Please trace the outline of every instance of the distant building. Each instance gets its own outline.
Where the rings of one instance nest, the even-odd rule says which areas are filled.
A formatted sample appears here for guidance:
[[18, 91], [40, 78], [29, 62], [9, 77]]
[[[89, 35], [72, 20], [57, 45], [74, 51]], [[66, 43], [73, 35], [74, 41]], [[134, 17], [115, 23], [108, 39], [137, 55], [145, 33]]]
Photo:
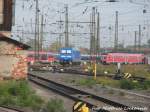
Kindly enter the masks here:
[[15, 0], [0, 0], [0, 34], [6, 35], [6, 36], [10, 37], [11, 31], [10, 33], [12, 25], [14, 20], [14, 16], [15, 12], [14, 14], [15, 10], [14, 12], [15, 7], [14, 9], [15, 5]]
[[4, 17], [3, 12], [3, 3], [4, 5], [3, 0], [0, 0], [0, 24], [3, 24], [3, 15]]

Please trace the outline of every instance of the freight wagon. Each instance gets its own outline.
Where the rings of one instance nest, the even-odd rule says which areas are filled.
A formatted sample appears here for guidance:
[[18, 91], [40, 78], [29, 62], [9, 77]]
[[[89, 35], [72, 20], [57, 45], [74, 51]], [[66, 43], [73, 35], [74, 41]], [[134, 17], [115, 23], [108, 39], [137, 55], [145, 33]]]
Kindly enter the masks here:
[[59, 57], [58, 57], [60, 64], [64, 65], [67, 64], [77, 64], [81, 62], [81, 57], [80, 52], [72, 48], [61, 48], [59, 52]]
[[123, 53], [109, 53], [101, 56], [102, 58], [101, 57], [101, 62], [105, 64], [116, 63], [132, 64], [145, 64], [147, 62], [146, 58], [144, 54], [137, 54]]

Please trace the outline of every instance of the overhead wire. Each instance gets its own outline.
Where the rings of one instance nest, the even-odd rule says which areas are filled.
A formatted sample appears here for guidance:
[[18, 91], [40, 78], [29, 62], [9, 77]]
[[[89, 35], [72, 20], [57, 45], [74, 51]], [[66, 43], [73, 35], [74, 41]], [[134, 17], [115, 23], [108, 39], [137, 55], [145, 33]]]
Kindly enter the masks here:
[[[91, 8], [87, 5], [82, 11], [80, 15], [76, 15], [79, 17], [82, 17], [90, 11], [89, 9]], [[124, 15], [129, 14], [134, 12], [134, 10], [130, 10], [132, 11], [123, 12], [125, 13], [120, 13], [120, 15]], [[47, 14], [48, 21], [49, 20], [53, 19], [57, 17], [56, 14], [58, 13], [56, 13], [51, 17], [53, 18], [49, 18]], [[29, 8], [31, 9], [32, 7], [32, 9], [35, 8], [31, 5]], [[125, 25], [126, 27], [127, 27], [127, 25]], [[82, 5], [84, 4], [79, 4]], [[72, 9], [71, 7], [70, 9]], [[128, 24], [128, 28], [129, 26]], [[90, 3], [90, 2], [89, 1], [89, 3]], [[91, 3], [92, 3], [92, 2], [91, 1]], [[32, 2], [32, 4], [33, 4], [33, 3]], [[86, 3], [85, 2], [85, 4], [86, 4]], [[135, 10], [136, 12], [136, 9]], [[138, 9], [137, 8], [137, 10], [138, 10]], [[140, 9], [139, 8], [139, 10], [140, 10]], [[47, 11], [48, 11], [48, 10], [47, 9]], [[131, 26], [131, 25], [130, 24], [130, 26]]]
[[[145, 3], [145, 0], [143, 4], [143, 2], [136, 2], [132, 0], [129, 0], [130, 3], [138, 5], [147, 6], [149, 7], [150, 5], [149, 3]], [[148, 2], [149, 2], [149, 1], [148, 0]]]

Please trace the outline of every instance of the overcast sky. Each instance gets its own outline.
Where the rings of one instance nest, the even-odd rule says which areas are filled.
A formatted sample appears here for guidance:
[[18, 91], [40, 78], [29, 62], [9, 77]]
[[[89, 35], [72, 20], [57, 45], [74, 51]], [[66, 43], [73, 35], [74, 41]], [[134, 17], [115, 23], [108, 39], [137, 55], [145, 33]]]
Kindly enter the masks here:
[[[115, 15], [115, 11], [119, 11], [119, 43], [124, 43], [125, 47], [127, 45], [133, 45], [134, 43], [134, 31], [138, 30], [138, 25], [141, 24], [142, 26], [142, 41], [143, 45], [150, 37], [150, 31], [149, 34], [150, 28], [150, 0], [118, 0], [118, 2], [114, 3], [104, 2], [107, 0], [39, 0], [40, 14], [44, 14], [44, 31], [45, 45], [48, 45], [58, 40], [59, 35], [57, 34], [51, 34], [54, 33], [64, 32], [64, 25], [60, 26], [63, 27], [60, 30], [58, 20], [64, 20], [65, 16], [64, 10], [65, 4], [68, 4], [69, 10], [69, 21], [90, 21], [90, 15], [92, 7], [95, 6], [100, 13], [100, 23], [101, 27], [100, 34], [101, 39], [100, 40], [101, 47], [109, 47], [113, 46], [114, 40], [114, 35]], [[33, 32], [34, 34], [35, 12], [35, 1], [33, 0], [16, 0], [16, 9], [15, 22], [15, 26], [13, 26], [13, 37], [17, 39], [23, 36], [25, 41], [26, 41], [30, 38], [34, 38]], [[70, 43], [75, 45], [77, 47], [87, 47], [88, 49], [89, 45], [90, 35], [88, 34], [70, 34], [69, 37]], [[89, 28], [89, 24], [76, 24], [70, 23], [69, 26], [69, 32], [74, 33], [88, 33], [90, 32]], [[62, 35], [62, 43], [64, 39], [64, 35]], [[146, 10], [146, 13], [143, 13], [143, 10]], [[23, 34], [21, 30], [25, 31], [24, 32]]]

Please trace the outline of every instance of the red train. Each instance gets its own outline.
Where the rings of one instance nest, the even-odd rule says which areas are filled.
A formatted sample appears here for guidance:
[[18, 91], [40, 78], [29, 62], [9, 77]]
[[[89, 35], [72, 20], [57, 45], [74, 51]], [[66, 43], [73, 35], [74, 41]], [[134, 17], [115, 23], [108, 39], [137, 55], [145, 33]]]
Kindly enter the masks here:
[[[47, 52], [41, 51], [43, 52], [39, 52], [39, 57], [38, 61], [44, 63], [51, 63], [56, 61], [56, 59], [54, 55], [55, 54], [49, 53], [51, 52]], [[29, 50], [27, 59], [28, 63], [34, 63], [35, 61], [35, 52], [34, 51], [30, 51]]]
[[[145, 55], [144, 54], [136, 53], [137, 54], [131, 53], [105, 53], [107, 54], [102, 54], [97, 56], [93, 55], [93, 56], [88, 55], [84, 56], [82, 54], [81, 59], [82, 60], [88, 61], [97, 59], [97, 62], [100, 62], [104, 64], [120, 63], [129, 64], [147, 64], [148, 62], [148, 61]], [[43, 52], [39, 52], [39, 60], [37, 61], [44, 63], [50, 63], [58, 61], [58, 55], [54, 53], [48, 52], [41, 51]], [[35, 61], [35, 57], [34, 59], [35, 53], [34, 51], [30, 51], [29, 50], [27, 59], [29, 63], [34, 63]]]
[[132, 64], [143, 64], [147, 63], [147, 60], [144, 54], [135, 54], [131, 53], [133, 54], [127, 53], [106, 53], [108, 54], [101, 55], [101, 62], [105, 64], [116, 63]]

